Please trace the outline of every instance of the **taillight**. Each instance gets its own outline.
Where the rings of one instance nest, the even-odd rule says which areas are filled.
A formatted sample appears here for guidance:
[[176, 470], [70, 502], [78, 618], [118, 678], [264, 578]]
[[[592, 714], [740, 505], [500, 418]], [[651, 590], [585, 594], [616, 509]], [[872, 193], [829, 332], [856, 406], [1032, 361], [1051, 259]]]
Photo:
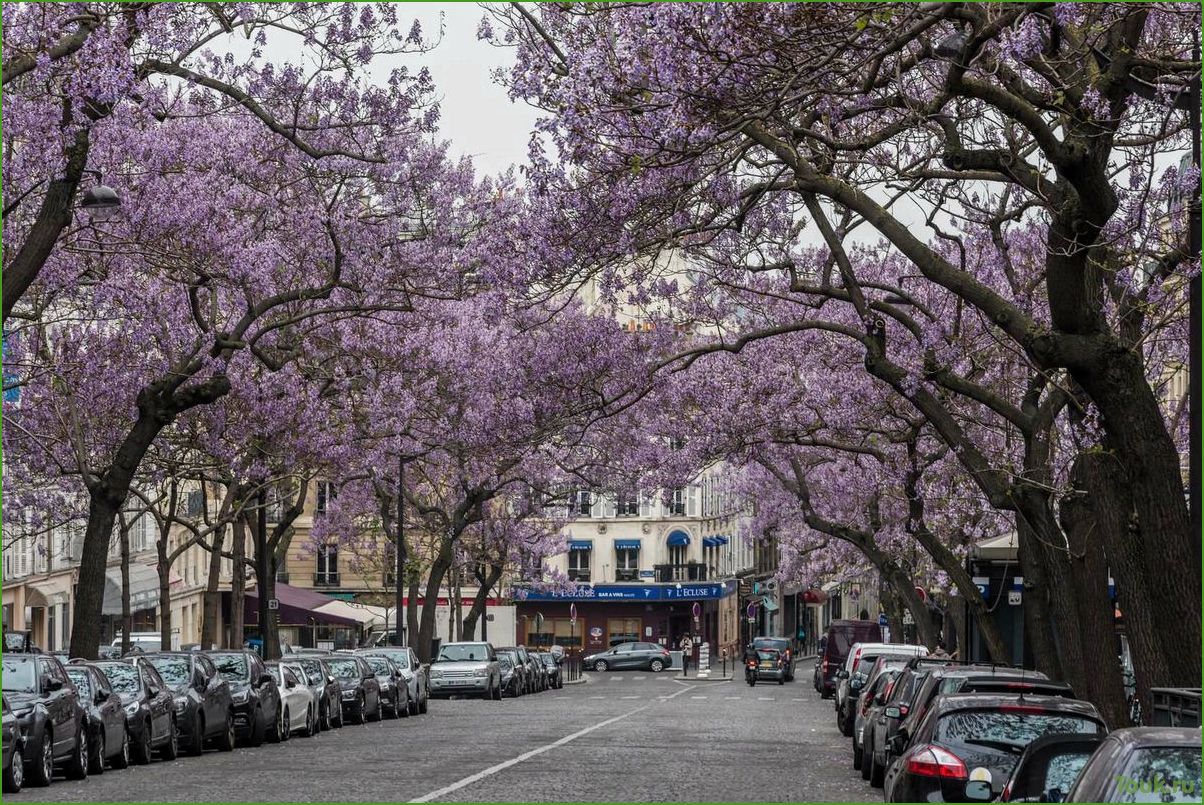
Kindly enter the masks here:
[[1000, 802], [1005, 802], [1010, 801], [1012, 788], [1012, 782], [1009, 780], [1002, 790], [1000, 797]]
[[915, 748], [909, 755], [906, 766], [906, 772], [918, 776], [943, 778], [948, 779], [968, 779], [968, 772], [962, 760], [955, 755], [936, 745], [926, 744]]
[[822, 670], [823, 674], [827, 675], [829, 668], [829, 662], [827, 658], [825, 658], [822, 663]]
[[909, 713], [909, 705], [904, 704], [899, 706], [900, 715], [905, 716]]

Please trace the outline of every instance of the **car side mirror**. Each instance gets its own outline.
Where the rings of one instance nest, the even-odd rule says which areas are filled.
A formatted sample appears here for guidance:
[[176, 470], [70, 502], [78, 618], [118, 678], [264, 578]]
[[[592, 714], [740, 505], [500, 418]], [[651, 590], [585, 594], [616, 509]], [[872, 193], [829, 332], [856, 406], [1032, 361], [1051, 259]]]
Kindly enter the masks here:
[[864, 680], [858, 676], [851, 679], [849, 683], [850, 689], [854, 690], [858, 690], [862, 688], [864, 684]]
[[261, 686], [269, 684], [273, 682], [273, 678], [270, 673], [264, 672], [259, 675], [257, 683], [259, 687]]
[[896, 719], [900, 719], [903, 715], [899, 706], [889, 706], [884, 709], [884, 714], [887, 718]]
[[104, 693], [98, 690], [95, 695], [93, 700], [96, 705], [102, 705], [106, 703], [109, 697]]
[[334, 684], [335, 682], [335, 677], [331, 675], [326, 676], [327, 684]]
[[297, 687], [297, 683], [296, 680], [287, 680], [285, 684], [286, 684], [286, 689], [293, 689]]
[[147, 690], [148, 693], [151, 697], [158, 696], [161, 691], [157, 686], [153, 685], [148, 685]]
[[1051, 788], [1046, 791], [1044, 795], [1044, 801], [1051, 803], [1060, 803], [1065, 801], [1066, 792], [1059, 788]]
[[60, 690], [63, 688], [63, 682], [59, 679], [47, 675], [43, 677], [41, 686], [43, 691], [48, 692], [52, 692]]
[[977, 802], [989, 802], [992, 798], [992, 791], [991, 782], [984, 780], [971, 780], [966, 783], [965, 790], [965, 796], [967, 800]]

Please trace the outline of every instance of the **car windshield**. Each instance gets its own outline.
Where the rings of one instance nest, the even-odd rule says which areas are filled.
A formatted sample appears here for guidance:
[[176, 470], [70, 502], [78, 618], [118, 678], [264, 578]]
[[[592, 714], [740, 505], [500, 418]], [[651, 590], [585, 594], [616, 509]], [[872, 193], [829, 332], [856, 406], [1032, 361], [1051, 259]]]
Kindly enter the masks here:
[[1056, 789], [1065, 794], [1069, 789], [1092, 754], [1092, 749], [1070, 751], [1051, 757], [1045, 773], [1045, 778], [1040, 792], [1031, 792], [1034, 796]]
[[1122, 775], [1117, 775], [1115, 802], [1202, 802], [1201, 784], [1202, 774], [1200, 747], [1177, 747], [1148, 747], [1135, 750]]
[[250, 673], [249, 663], [246, 657], [240, 654], [213, 655], [212, 659], [219, 672], [228, 679], [238, 681], [248, 681]]
[[191, 673], [190, 661], [181, 657], [155, 657], [148, 660], [168, 685], [173, 687], [187, 683], [190, 679]]
[[455, 644], [442, 647], [435, 662], [483, 661], [488, 660], [488, 648], [486, 644]]
[[34, 664], [33, 660], [13, 659], [4, 658], [2, 665], [3, 674], [2, 687], [3, 691], [30, 693], [36, 692], [37, 688]]
[[553, 655], [547, 654], [549, 655], [543, 655], [542, 659], [545, 665], [551, 667], [556, 665], [556, 661]]
[[514, 663], [508, 654], [499, 654], [498, 659], [499, 665], [504, 669], [512, 668]]
[[110, 681], [114, 690], [119, 694], [139, 693], [142, 689], [138, 671], [134, 666], [124, 663], [109, 663], [99, 667]]
[[355, 679], [360, 677], [360, 670], [358, 664], [352, 659], [332, 659], [327, 662], [331, 669], [332, 675], [341, 679]]
[[1022, 749], [1037, 738], [1052, 734], [1096, 734], [1099, 730], [1099, 725], [1091, 719], [1075, 714], [1047, 710], [1025, 709], [1014, 707], [953, 712], [941, 718], [938, 727], [938, 740], [972, 744], [1003, 743]]
[[788, 647], [788, 641], [782, 639], [762, 638], [758, 638], [753, 641], [754, 648], [765, 648], [776, 649], [784, 652]]
[[297, 678], [300, 683], [307, 686], [309, 685], [308, 679], [303, 667], [296, 663], [284, 663], [284, 667], [288, 668]]
[[372, 668], [375, 674], [387, 674], [391, 672], [387, 658], [380, 656], [371, 656], [365, 657]]
[[759, 658], [765, 660], [775, 660], [779, 658], [779, 653], [777, 650], [769, 649], [760, 649], [757, 653]]
[[321, 667], [321, 663], [315, 660], [300, 660], [299, 664], [309, 677], [316, 679], [321, 679], [325, 677]]
[[86, 670], [78, 667], [70, 667], [66, 668], [69, 679], [77, 687], [81, 696], [89, 698], [92, 696], [91, 681]]

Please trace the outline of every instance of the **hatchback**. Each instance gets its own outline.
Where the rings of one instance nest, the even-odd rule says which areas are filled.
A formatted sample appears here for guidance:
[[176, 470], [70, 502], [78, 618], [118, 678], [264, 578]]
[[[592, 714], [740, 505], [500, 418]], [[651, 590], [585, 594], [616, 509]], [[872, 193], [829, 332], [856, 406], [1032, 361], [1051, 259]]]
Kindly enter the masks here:
[[630, 669], [643, 669], [659, 672], [671, 666], [671, 654], [667, 648], [650, 642], [629, 642], [620, 644], [606, 651], [584, 657], [582, 661], [583, 667], [599, 671]]

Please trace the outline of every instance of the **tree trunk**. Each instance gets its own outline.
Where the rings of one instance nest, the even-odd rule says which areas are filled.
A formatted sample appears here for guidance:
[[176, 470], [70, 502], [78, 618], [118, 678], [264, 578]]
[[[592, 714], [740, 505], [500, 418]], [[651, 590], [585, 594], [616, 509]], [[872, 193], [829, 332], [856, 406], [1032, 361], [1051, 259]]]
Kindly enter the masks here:
[[426, 654], [418, 651], [417, 641], [419, 632], [419, 615], [418, 602], [420, 587], [420, 578], [418, 573], [412, 573], [408, 579], [408, 588], [405, 612], [407, 640], [410, 647], [414, 648], [423, 662], [429, 662], [429, 645]]
[[210, 551], [206, 590], [204, 597], [201, 631], [201, 648], [207, 650], [217, 647], [218, 638], [217, 631], [217, 624], [220, 614], [221, 595], [220, 590], [222, 553], [224, 549], [225, 535], [225, 525], [219, 525], [212, 535], [212, 547]]
[[439, 552], [432, 562], [427, 579], [425, 596], [418, 627], [418, 645], [413, 647], [423, 662], [431, 662], [431, 642], [435, 633], [437, 601], [444, 577], [451, 564], [452, 552], [451, 542], [446, 538], [442, 540]]
[[[158, 576], [159, 586], [160, 636], [162, 650], [167, 651], [172, 650], [171, 639], [172, 620], [170, 590], [170, 564], [168, 559], [167, 542], [165, 535], [161, 532], [161, 536], [157, 543], [157, 559], [156, 568]], [[170, 525], [165, 525], [162, 530], [166, 532]]]
[[121, 577], [122, 581], [121, 601], [122, 613], [121, 617], [122, 629], [122, 640], [121, 651], [123, 656], [131, 649], [131, 636], [133, 624], [130, 593], [130, 548], [129, 537], [130, 525], [122, 518], [120, 530]]
[[898, 644], [906, 642], [904, 638], [903, 608], [898, 597], [889, 583], [884, 582], [880, 585], [879, 592], [880, 599], [887, 618], [888, 626], [890, 633], [890, 642]]
[[453, 597], [449, 600], [449, 604], [453, 607], [455, 628], [455, 640], [459, 641], [463, 640], [463, 627], [462, 588], [458, 568], [453, 574], [454, 586]]
[[[464, 639], [469, 640], [475, 639], [477, 622], [486, 616], [487, 602], [490, 593], [502, 574], [502, 565], [491, 565], [488, 572], [485, 576], [477, 575], [478, 589], [468, 614], [464, 620]], [[485, 630], [483, 625], [482, 632], [482, 639], [485, 639]]]
[[246, 570], [245, 566], [246, 524], [243, 516], [238, 516], [232, 524], [233, 535], [231, 595], [230, 620], [230, 648], [241, 649], [245, 642], [245, 590]]
[[1116, 636], [1112, 607], [1107, 588], [1108, 569], [1100, 543], [1095, 514], [1090, 501], [1080, 485], [1083, 472], [1080, 459], [1076, 459], [1072, 472], [1072, 480], [1079, 488], [1062, 498], [1060, 512], [1069, 547], [1070, 580], [1078, 603], [1079, 625], [1077, 632], [1082, 653], [1082, 661], [1092, 672], [1084, 674], [1086, 687], [1079, 695], [1094, 703], [1112, 730], [1129, 724], [1120, 667], [1115, 652]]

